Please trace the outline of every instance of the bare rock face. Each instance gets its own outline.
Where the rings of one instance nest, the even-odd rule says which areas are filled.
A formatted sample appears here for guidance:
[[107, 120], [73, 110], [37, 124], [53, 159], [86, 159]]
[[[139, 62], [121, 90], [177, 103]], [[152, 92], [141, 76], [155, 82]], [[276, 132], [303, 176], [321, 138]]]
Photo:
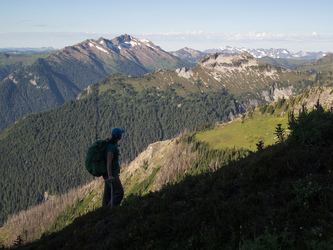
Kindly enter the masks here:
[[212, 78], [221, 83], [232, 93], [236, 93], [253, 92], [271, 85], [275, 81], [279, 81], [282, 73], [279, 73], [276, 68], [264, 65], [260, 63], [248, 52], [244, 52], [243, 54], [238, 55], [212, 54], [204, 57], [197, 65], [197, 66], [202, 68], [203, 71], [212, 76]]
[[259, 63], [252, 55], [247, 52], [244, 53], [239, 55], [231, 55], [217, 54], [217, 53], [209, 55], [203, 58], [200, 62], [201, 65], [206, 68], [214, 68], [219, 67], [216, 69], [237, 68], [241, 68], [241, 69], [252, 66], [257, 66], [260, 64]]
[[276, 83], [274, 83], [272, 87], [269, 90], [265, 91], [262, 92], [261, 95], [267, 102], [274, 102], [278, 100], [280, 98], [284, 98], [288, 99], [289, 97], [294, 95], [295, 93], [293, 92], [294, 88], [292, 85], [287, 87], [278, 87], [280, 86]]
[[315, 87], [317, 88], [312, 88], [308, 91], [302, 94], [303, 98], [304, 98], [302, 103], [296, 107], [295, 106], [295, 111], [301, 110], [303, 104], [307, 109], [311, 109], [312, 108], [317, 104], [318, 100], [320, 104], [330, 110], [333, 106], [333, 88], [331, 87]]
[[135, 176], [140, 176], [140, 179], [143, 180], [151, 174], [153, 170], [159, 166], [164, 166], [167, 159], [167, 157], [170, 152], [171, 148], [175, 146], [175, 141], [169, 140], [161, 141], [153, 143], [148, 145], [147, 149], [138, 155], [121, 173], [121, 178], [123, 182], [128, 178], [132, 178]]
[[185, 68], [179, 68], [174, 71], [177, 73], [179, 77], [182, 77], [188, 79], [192, 77], [194, 76], [192, 75], [194, 75], [192, 70], [188, 70], [188, 69], [184, 67]]

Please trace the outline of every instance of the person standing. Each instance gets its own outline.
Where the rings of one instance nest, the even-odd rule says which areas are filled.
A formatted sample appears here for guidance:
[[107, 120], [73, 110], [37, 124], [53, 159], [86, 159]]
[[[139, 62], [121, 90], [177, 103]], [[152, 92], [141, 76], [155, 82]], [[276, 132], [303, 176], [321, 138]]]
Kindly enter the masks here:
[[[113, 205], [112, 203], [110, 207], [120, 205], [124, 195], [124, 191], [119, 176], [120, 171], [119, 156], [119, 148], [118, 143], [122, 136], [125, 131], [122, 129], [114, 128], [111, 133], [112, 135], [108, 142], [109, 144], [106, 149], [107, 165], [107, 174], [103, 175], [105, 182], [104, 193], [103, 197], [102, 206], [105, 207], [110, 206], [110, 201], [113, 201]], [[111, 194], [111, 188], [110, 184], [112, 185], [113, 191]], [[113, 194], [113, 197], [110, 196]]]

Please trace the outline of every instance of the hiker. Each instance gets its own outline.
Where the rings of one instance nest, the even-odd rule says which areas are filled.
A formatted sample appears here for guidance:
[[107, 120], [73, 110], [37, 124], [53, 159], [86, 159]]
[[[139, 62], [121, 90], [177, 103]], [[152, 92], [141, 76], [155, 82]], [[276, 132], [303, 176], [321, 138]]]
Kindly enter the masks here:
[[104, 207], [108, 207], [111, 200], [111, 191], [110, 182], [113, 187], [113, 203], [112, 205], [116, 206], [120, 204], [122, 200], [124, 195], [124, 191], [121, 182], [119, 178], [120, 169], [119, 160], [119, 149], [117, 144], [122, 137], [124, 130], [115, 127], [112, 131], [112, 137], [108, 140], [109, 145], [108, 145], [106, 150], [107, 164], [107, 174], [103, 175], [105, 182], [104, 193], [102, 205]]

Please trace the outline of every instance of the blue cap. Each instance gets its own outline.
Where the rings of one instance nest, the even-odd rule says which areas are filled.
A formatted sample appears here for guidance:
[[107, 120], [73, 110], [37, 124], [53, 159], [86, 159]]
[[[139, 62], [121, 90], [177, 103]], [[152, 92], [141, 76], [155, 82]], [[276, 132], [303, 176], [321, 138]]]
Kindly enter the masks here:
[[114, 136], [117, 137], [126, 131], [122, 130], [124, 129], [114, 128], [112, 131], [112, 135], [116, 135]]

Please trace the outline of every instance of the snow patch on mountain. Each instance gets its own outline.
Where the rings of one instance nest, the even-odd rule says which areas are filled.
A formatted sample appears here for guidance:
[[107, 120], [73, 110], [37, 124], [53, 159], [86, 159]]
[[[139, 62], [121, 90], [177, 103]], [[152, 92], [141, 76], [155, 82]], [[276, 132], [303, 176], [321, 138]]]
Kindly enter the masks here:
[[120, 47], [121, 46], [115, 45], [109, 41], [106, 42], [108, 48], [111, 48], [109, 49], [118, 51], [122, 48]]
[[156, 47], [150, 40], [146, 39], [141, 39], [140, 41], [145, 45], [148, 47], [153, 48], [151, 49], [156, 49]]
[[107, 53], [108, 54], [110, 53], [106, 50], [98, 46], [96, 46], [96, 48], [103, 52]]
[[131, 48], [129, 47], [134, 47], [139, 45], [137, 42], [133, 41], [128, 41], [130, 42], [127, 41], [120, 44], [122, 47]]
[[[103, 47], [107, 47], [106, 44], [105, 40], [101, 38], [102, 39], [96, 40], [98, 41], [94, 40], [89, 40], [88, 44], [89, 46], [97, 49], [107, 54], [109, 54], [109, 52], [104, 48]], [[102, 45], [102, 48], [101, 46], [99, 45]]]
[[114, 51], [118, 52], [122, 49], [131, 49], [135, 47], [145, 47], [145, 46], [155, 50], [156, 48], [156, 46], [150, 41], [146, 39], [137, 39], [127, 35], [120, 37], [117, 39], [111, 41], [109, 40], [103, 39], [101, 38], [100, 44]]
[[141, 42], [146, 43], [144, 44], [150, 43], [150, 40], [146, 39], [140, 39]]

